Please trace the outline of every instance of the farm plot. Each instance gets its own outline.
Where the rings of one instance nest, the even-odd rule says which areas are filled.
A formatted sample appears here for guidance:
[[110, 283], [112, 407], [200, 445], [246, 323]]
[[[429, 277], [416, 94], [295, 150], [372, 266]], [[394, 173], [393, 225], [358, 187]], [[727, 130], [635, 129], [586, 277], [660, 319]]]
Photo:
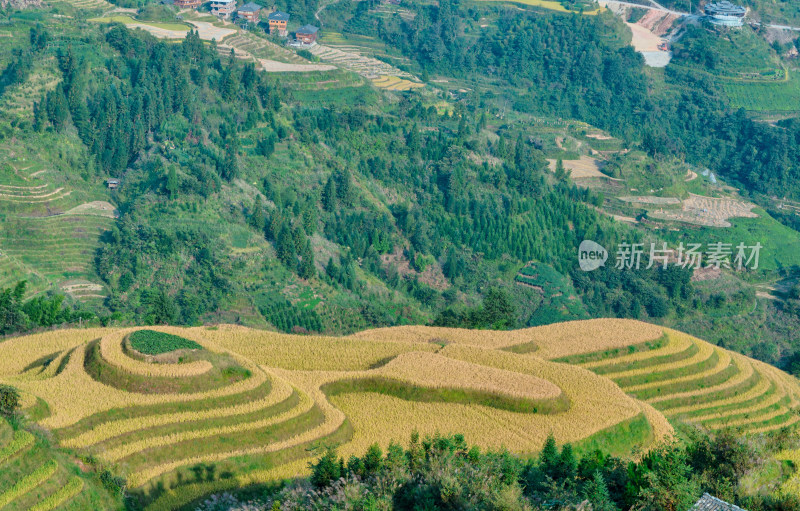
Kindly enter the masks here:
[[374, 86], [388, 90], [407, 91], [416, 88], [424, 87], [424, 84], [393, 76], [379, 76], [381, 77], [371, 80]]
[[[611, 437], [636, 425], [635, 447], [643, 451], [673, 434], [669, 420], [696, 422], [714, 430], [728, 425], [753, 433], [795, 424], [800, 388], [796, 380], [778, 370], [681, 333], [634, 321], [605, 319], [569, 322], [509, 332], [493, 332], [424, 327], [380, 328], [341, 338], [287, 335], [228, 325], [188, 328], [66, 330], [16, 338], [0, 344], [0, 380], [22, 389], [27, 411], [48, 404], [38, 423], [51, 430], [56, 444], [96, 458], [127, 478], [133, 500], [147, 510], [179, 508], [208, 493], [305, 473], [323, 445], [336, 445], [345, 457], [377, 442], [404, 441], [414, 428], [421, 433], [463, 433], [468, 441], [487, 447], [508, 447], [523, 453], [538, 451], [549, 432], [560, 442], [579, 442], [598, 434]], [[54, 495], [53, 501], [75, 490], [77, 484], [63, 478], [40, 495]], [[0, 457], [3, 443], [17, 441], [14, 452], [31, 446], [0, 428]], [[47, 459], [25, 469], [32, 474]], [[75, 388], [81, 389], [82, 400], [74, 400]]]
[[743, 108], [750, 111], [767, 112], [792, 112], [800, 110], [800, 78], [796, 71], [791, 71], [787, 81], [755, 82], [727, 80], [722, 81], [723, 90], [728, 97], [733, 108]]
[[[592, 157], [583, 155], [577, 160], [561, 160], [565, 170], [570, 171], [572, 179], [595, 178], [602, 178], [610, 180], [615, 179], [603, 174], [600, 170], [605, 162]], [[550, 170], [554, 172], [557, 164], [557, 159], [547, 159]]]
[[223, 39], [220, 46], [222, 52], [226, 47], [228, 51], [231, 47], [255, 58], [259, 60], [263, 59], [268, 61], [272, 61], [292, 64], [305, 65], [310, 65], [309, 61], [299, 56], [296, 52], [289, 50], [274, 43], [258, 37], [249, 33], [241, 31], [235, 33]]
[[105, 0], [61, 0], [77, 8], [87, 10], [110, 10], [116, 7]]
[[731, 227], [730, 218], [758, 218], [757, 214], [752, 211], [755, 205], [739, 199], [727, 197], [721, 198], [715, 198], [692, 194], [683, 202], [680, 210], [668, 209], [648, 211], [648, 215], [653, 218], [683, 222], [697, 225], [713, 227]]
[[25, 278], [31, 275], [37, 280], [43, 280], [58, 283], [72, 279], [92, 279], [95, 253], [100, 244], [99, 239], [102, 233], [110, 229], [114, 219], [102, 216], [72, 215], [57, 215], [48, 217], [18, 217], [6, 220], [0, 227], [0, 252], [12, 260], [18, 269], [25, 271], [16, 274], [16, 279]]
[[727, 351], [681, 333], [668, 331], [669, 342], [662, 347], [629, 355], [608, 356], [581, 365], [612, 380], [627, 393], [651, 404], [671, 420], [694, 423], [713, 430], [730, 427], [746, 432], [761, 432], [794, 425], [797, 421], [797, 407], [800, 390], [797, 380], [770, 366]]
[[[85, 486], [82, 478], [71, 474], [71, 470], [52, 457], [52, 452], [42, 441], [26, 430], [18, 428], [12, 435], [0, 434], [0, 507], [5, 511], [49, 511], [61, 506], [68, 506], [74, 509], [89, 508], [97, 508], [98, 503], [91, 497], [80, 494]], [[11, 429], [4, 420], [0, 420], [0, 432], [4, 433]]]
[[387, 63], [377, 59], [362, 55], [356, 48], [348, 48], [345, 50], [318, 44], [310, 49], [311, 53], [315, 55], [324, 61], [329, 62], [339, 67], [345, 68], [371, 80], [375, 80], [386, 76], [398, 78], [400, 80], [404, 79], [410, 83], [418, 83], [415, 77], [409, 73], [396, 68]]

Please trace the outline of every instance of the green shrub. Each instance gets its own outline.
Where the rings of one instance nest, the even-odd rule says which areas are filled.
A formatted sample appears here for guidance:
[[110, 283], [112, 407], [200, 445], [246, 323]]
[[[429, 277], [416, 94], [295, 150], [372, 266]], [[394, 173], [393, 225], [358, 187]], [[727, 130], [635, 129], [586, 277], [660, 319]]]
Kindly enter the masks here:
[[148, 330], [140, 330], [131, 334], [129, 337], [130, 346], [135, 350], [141, 353], [151, 355], [156, 355], [170, 352], [182, 349], [202, 349], [201, 345], [193, 341], [174, 335], [156, 331]]
[[20, 395], [17, 389], [11, 386], [0, 384], [0, 414], [5, 415], [12, 415], [16, 409], [19, 408]]

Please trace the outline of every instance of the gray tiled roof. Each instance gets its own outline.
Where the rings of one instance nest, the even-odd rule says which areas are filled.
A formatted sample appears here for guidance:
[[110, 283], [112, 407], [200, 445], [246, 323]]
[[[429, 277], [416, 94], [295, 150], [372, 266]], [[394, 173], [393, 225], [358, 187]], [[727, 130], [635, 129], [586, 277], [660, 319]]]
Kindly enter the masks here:
[[263, 7], [259, 5], [251, 2], [250, 2], [238, 9], [238, 11], [243, 12], [257, 12]]
[[739, 507], [721, 500], [706, 493], [705, 493], [691, 509], [690, 511], [747, 511]]
[[288, 21], [290, 17], [289, 14], [280, 11], [276, 11], [269, 14], [268, 18], [269, 20], [280, 21]]
[[307, 24], [297, 30], [297, 33], [304, 34], [312, 34], [316, 33], [319, 29], [313, 25], [309, 25]]

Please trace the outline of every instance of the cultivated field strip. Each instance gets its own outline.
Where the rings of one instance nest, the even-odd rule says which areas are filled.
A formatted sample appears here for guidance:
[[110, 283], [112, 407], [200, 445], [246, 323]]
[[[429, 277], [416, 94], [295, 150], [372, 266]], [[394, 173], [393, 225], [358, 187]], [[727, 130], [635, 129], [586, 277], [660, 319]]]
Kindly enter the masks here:
[[32, 434], [24, 430], [16, 430], [13, 435], [12, 439], [6, 444], [0, 447], [0, 467], [9, 460], [22, 452], [33, 444], [34, 438]]
[[[155, 327], [151, 328], [199, 343], [203, 349], [177, 351], [173, 357], [143, 356], [122, 342], [134, 329], [65, 330], [12, 339], [0, 345], [0, 381], [20, 387], [30, 408], [47, 408], [49, 415], [38, 415], [39, 425], [53, 430], [54, 444], [94, 457], [126, 477], [130, 490], [153, 496], [146, 510], [183, 506], [206, 494], [279, 477], [308, 473], [308, 463], [327, 445], [337, 445], [342, 456], [363, 452], [373, 442], [405, 441], [415, 428], [420, 434], [463, 433], [468, 441], [489, 448], [509, 447], [525, 453], [537, 451], [551, 432], [558, 442], [578, 442], [592, 435], [638, 428], [636, 447], [642, 452], [673, 435], [672, 422], [692, 422], [711, 429], [733, 427], [745, 432], [769, 431], [798, 425], [798, 381], [775, 368], [672, 330], [628, 320], [594, 320], [571, 322], [509, 332], [477, 331], [424, 327], [377, 329], [342, 338], [280, 334], [227, 325], [189, 328]], [[38, 509], [52, 509], [80, 490], [79, 483], [60, 473], [39, 488]], [[13, 464], [33, 441], [0, 429], [0, 454]], [[222, 381], [218, 386], [196, 387], [194, 378], [218, 378], [222, 367], [241, 367], [240, 377]], [[143, 381], [190, 381], [190, 388], [164, 387], [148, 393], [134, 386]], [[115, 381], [106, 382], [95, 370], [98, 363], [113, 369]], [[208, 361], [212, 368], [191, 366], [198, 360]], [[81, 389], [81, 400], [74, 399], [74, 389]], [[187, 352], [194, 358], [180, 359]]]
[[166, 364], [162, 365], [144, 362], [132, 358], [123, 351], [123, 343], [125, 338], [135, 330], [126, 330], [111, 333], [103, 337], [100, 342], [100, 351], [103, 358], [111, 364], [130, 373], [145, 376], [178, 378], [182, 377], [203, 375], [212, 369], [212, 364], [205, 360], [201, 360], [184, 364]]
[[[712, 430], [730, 427], [754, 433], [794, 426], [797, 422], [799, 385], [797, 381], [776, 368], [714, 346], [678, 332], [668, 331], [669, 343], [664, 348], [584, 364], [588, 368], [602, 374], [618, 383], [625, 392], [650, 403], [672, 420], [695, 423]], [[697, 347], [692, 348], [686, 341]]]
[[308, 50], [323, 61], [328, 62], [356, 73], [369, 79], [376, 79], [382, 76], [393, 76], [399, 79], [406, 79], [411, 83], [419, 83], [410, 81], [416, 79], [414, 76], [387, 63], [371, 57], [365, 56], [354, 50], [347, 51], [329, 46], [317, 44]]
[[73, 476], [67, 483], [56, 491], [34, 505], [27, 511], [50, 511], [57, 508], [77, 495], [84, 489], [84, 481], [79, 476]]
[[27, 493], [43, 483], [48, 479], [54, 475], [58, 467], [56, 460], [51, 460], [37, 467], [32, 473], [26, 475], [10, 488], [0, 493], [0, 509], [17, 499], [23, 496]]

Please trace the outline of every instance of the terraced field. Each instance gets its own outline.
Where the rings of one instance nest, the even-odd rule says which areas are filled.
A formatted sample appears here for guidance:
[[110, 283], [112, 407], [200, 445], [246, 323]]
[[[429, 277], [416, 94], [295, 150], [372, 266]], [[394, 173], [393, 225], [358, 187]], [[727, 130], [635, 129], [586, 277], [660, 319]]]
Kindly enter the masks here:
[[383, 77], [394, 77], [398, 79], [404, 79], [409, 83], [419, 83], [411, 80], [417, 80], [414, 76], [387, 63], [369, 56], [361, 55], [362, 49], [354, 46], [339, 46], [335, 47], [317, 44], [308, 50], [322, 60], [357, 73], [362, 76], [371, 80], [381, 79]]
[[[114, 207], [106, 201], [93, 200], [98, 192], [75, 190], [69, 184], [53, 182], [58, 177], [58, 172], [45, 162], [32, 157], [18, 157], [14, 159], [0, 158], [0, 274], [0, 288], [10, 286], [22, 279], [28, 280], [27, 294], [33, 295], [48, 289], [59, 288], [82, 300], [95, 300], [105, 298], [104, 288], [96, 283], [93, 262], [100, 235], [112, 227], [116, 214]], [[9, 146], [7, 154], [23, 152], [24, 148]]]
[[65, 2], [70, 4], [77, 8], [89, 10], [109, 10], [114, 8], [114, 5], [104, 0], [64, 0]]
[[771, 366], [728, 351], [682, 333], [668, 330], [667, 342], [660, 346], [630, 354], [618, 352], [579, 364], [583, 367], [611, 379], [630, 395], [651, 404], [670, 420], [696, 424], [711, 430], [733, 427], [747, 433], [758, 433], [796, 426], [800, 418], [798, 414], [798, 398], [800, 391], [797, 380]]
[[46, 446], [31, 433], [23, 429], [13, 430], [6, 421], [0, 419], [0, 509], [9, 510], [49, 511], [57, 508], [64, 509], [81, 509], [81, 506], [91, 506], [92, 498], [85, 498], [80, 495], [84, 488], [84, 480], [54, 459], [50, 458]]
[[[468, 441], [487, 447], [509, 446], [521, 453], [537, 452], [551, 431], [558, 441], [590, 445], [611, 442], [620, 431], [641, 431], [627, 448], [647, 449], [673, 434], [670, 420], [689, 420], [713, 429], [732, 424], [753, 433], [795, 424], [798, 382], [782, 372], [675, 331], [626, 320], [588, 320], [507, 332], [476, 331], [423, 327], [377, 329], [342, 338], [286, 335], [234, 326], [156, 329], [196, 343], [177, 342], [174, 337], [149, 335], [148, 350], [159, 355], [139, 354], [127, 339], [135, 329], [68, 330], [23, 337], [0, 344], [0, 381], [20, 388], [32, 418], [49, 430], [61, 449], [91, 455], [124, 476], [140, 504], [149, 510], [178, 508], [210, 492], [294, 476], [307, 470], [307, 463], [325, 446], [334, 444], [345, 457], [378, 442], [407, 439], [414, 428], [422, 434], [462, 432]], [[194, 349], [163, 352], [152, 344], [163, 338]], [[72, 398], [79, 387], [82, 400]]]
[[380, 76], [380, 77], [372, 80], [372, 82], [376, 87], [383, 88], [387, 90], [407, 91], [412, 89], [424, 87], [424, 83], [415, 82], [394, 76]]
[[302, 64], [309, 64], [307, 60], [301, 57], [295, 52], [244, 31], [237, 31], [236, 33], [223, 39], [220, 45], [220, 52], [229, 53], [231, 47], [243, 52], [257, 59], [264, 59], [287, 63]]
[[[33, 275], [31, 292], [35, 292], [39, 284], [45, 288], [59, 283], [66, 292], [76, 291], [75, 296], [95, 297], [104, 296], [102, 286], [92, 283], [94, 254], [99, 245], [100, 235], [112, 227], [114, 220], [109, 217], [79, 214], [73, 215], [63, 214], [43, 217], [18, 217], [5, 220], [0, 227], [0, 287], [11, 284], [17, 280]], [[76, 278], [85, 285], [81, 286], [73, 283]]]

